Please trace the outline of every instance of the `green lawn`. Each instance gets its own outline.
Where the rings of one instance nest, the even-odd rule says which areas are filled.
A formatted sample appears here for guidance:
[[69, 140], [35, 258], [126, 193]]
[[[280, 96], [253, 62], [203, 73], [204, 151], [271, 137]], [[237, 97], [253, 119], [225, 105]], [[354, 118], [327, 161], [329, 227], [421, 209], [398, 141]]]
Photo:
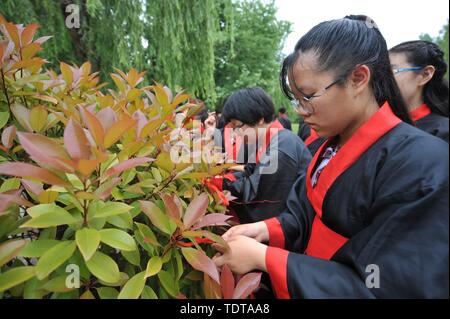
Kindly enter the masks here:
[[299, 124], [297, 123], [292, 123], [292, 133], [293, 131], [296, 135], [297, 134], [299, 126]]

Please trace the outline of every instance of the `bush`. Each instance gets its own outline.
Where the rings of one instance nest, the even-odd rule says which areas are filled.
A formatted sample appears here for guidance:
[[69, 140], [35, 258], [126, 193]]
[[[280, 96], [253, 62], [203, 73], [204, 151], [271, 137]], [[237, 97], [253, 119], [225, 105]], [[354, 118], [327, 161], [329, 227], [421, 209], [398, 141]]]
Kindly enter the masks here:
[[[203, 178], [219, 174], [228, 167], [205, 137], [196, 135], [193, 118], [199, 109], [198, 105], [188, 103], [190, 96], [181, 92], [173, 95], [170, 89], [158, 83], [142, 87], [144, 73], [131, 68], [127, 74], [117, 69], [111, 76], [116, 89], [107, 89], [108, 83], [101, 83], [88, 62], [79, 67], [60, 62], [60, 74], [43, 68], [47, 61], [37, 55], [48, 36], [33, 40], [38, 25], [32, 24], [25, 27], [7, 22], [0, 16], [0, 128], [1, 132], [0, 161], [0, 296], [10, 298], [246, 298], [259, 284], [260, 274], [247, 274], [235, 285], [235, 279], [228, 268], [218, 269], [210, 258], [214, 253], [211, 243], [227, 246], [219, 235], [229, 226], [226, 208], [227, 194], [208, 192], [201, 182]], [[201, 145], [201, 154], [195, 152], [195, 145]], [[180, 157], [181, 161], [172, 161], [174, 154]]]

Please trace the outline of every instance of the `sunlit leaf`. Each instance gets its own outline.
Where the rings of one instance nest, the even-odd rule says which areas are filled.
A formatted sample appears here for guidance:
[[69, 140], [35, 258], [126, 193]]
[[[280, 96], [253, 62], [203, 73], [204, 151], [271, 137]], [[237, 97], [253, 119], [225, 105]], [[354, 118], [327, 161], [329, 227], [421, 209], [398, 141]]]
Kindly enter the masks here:
[[146, 270], [145, 275], [146, 278], [150, 277], [158, 273], [162, 268], [162, 262], [160, 257], [158, 256], [154, 256], [148, 261]]
[[118, 296], [118, 299], [138, 299], [141, 294], [145, 285], [145, 272], [140, 272], [140, 273], [131, 278], [124, 286]]
[[46, 127], [48, 114], [46, 110], [41, 106], [36, 106], [31, 110], [30, 115], [30, 124], [34, 131], [39, 132], [40, 132]]
[[121, 250], [128, 251], [132, 251], [137, 249], [136, 243], [132, 237], [127, 233], [121, 230], [117, 229], [109, 228], [111, 229], [103, 229], [99, 231], [101, 241], [106, 244], [114, 248]]
[[37, 264], [36, 268], [36, 272], [37, 278], [41, 280], [45, 278], [57, 268], [62, 265], [65, 261], [69, 259], [75, 251], [76, 247], [75, 241], [63, 241], [51, 248], [46, 252], [42, 255]]
[[1, 274], [0, 275], [0, 292], [4, 291], [20, 284], [26, 281], [35, 276], [35, 267], [31, 266], [23, 266], [19, 267], [13, 268]]
[[93, 256], [97, 249], [100, 242], [100, 236], [99, 232], [95, 229], [85, 228], [81, 228], [83, 229], [77, 230], [75, 238], [78, 247], [80, 251], [83, 256], [84, 260], [89, 260]]
[[86, 262], [87, 267], [92, 274], [103, 281], [114, 284], [114, 283], [118, 282], [120, 278], [119, 269], [116, 263], [112, 258], [105, 254], [97, 250], [94, 255]]

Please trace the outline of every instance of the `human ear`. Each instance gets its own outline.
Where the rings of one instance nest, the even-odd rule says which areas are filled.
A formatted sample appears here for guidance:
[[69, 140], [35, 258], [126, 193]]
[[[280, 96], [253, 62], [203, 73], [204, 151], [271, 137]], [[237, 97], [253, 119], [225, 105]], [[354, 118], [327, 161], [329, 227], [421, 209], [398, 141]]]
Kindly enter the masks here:
[[427, 84], [433, 77], [435, 72], [435, 67], [431, 65], [425, 66], [421, 73], [422, 77], [422, 78], [419, 82], [419, 86], [423, 86]]
[[352, 72], [349, 77], [349, 82], [351, 86], [355, 91], [356, 95], [357, 95], [363, 91], [368, 85], [370, 81], [371, 73], [371, 71], [369, 67], [365, 65], [360, 65], [355, 68]]

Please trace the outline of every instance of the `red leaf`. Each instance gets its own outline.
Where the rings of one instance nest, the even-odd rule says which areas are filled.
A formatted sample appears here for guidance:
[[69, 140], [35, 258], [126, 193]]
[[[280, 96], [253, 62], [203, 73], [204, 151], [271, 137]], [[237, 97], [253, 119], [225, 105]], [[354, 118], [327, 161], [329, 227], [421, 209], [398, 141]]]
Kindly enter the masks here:
[[25, 27], [21, 34], [21, 41], [22, 47], [29, 44], [32, 40], [36, 32], [36, 31], [39, 27], [39, 25], [35, 23], [34, 23]]
[[94, 139], [97, 146], [103, 146], [104, 136], [105, 133], [102, 125], [96, 116], [90, 112], [87, 108], [80, 107], [81, 113], [83, 117], [83, 119], [91, 134]]
[[44, 36], [42, 37], [41, 37], [35, 40], [34, 43], [42, 44], [47, 41], [54, 36]]
[[112, 175], [119, 174], [124, 171], [149, 162], [155, 160], [147, 157], [139, 157], [141, 158], [137, 158], [129, 159], [118, 164], [112, 167], [105, 172], [104, 177], [108, 177]]
[[8, 149], [12, 147], [14, 138], [15, 138], [17, 130], [15, 126], [12, 125], [4, 129], [2, 133], [1, 140], [3, 145]]
[[137, 121], [129, 116], [128, 115], [124, 115], [119, 121], [115, 123], [110, 127], [106, 133], [104, 141], [104, 144], [105, 148], [108, 148], [118, 141], [122, 136], [122, 135], [134, 126], [136, 125]]
[[167, 214], [176, 220], [179, 220], [181, 217], [181, 213], [182, 213], [179, 206], [175, 203], [173, 196], [171, 196], [167, 194], [161, 194], [160, 196], [163, 201], [166, 208], [166, 210]]
[[193, 230], [208, 226], [220, 226], [218, 225], [225, 226], [229, 226], [229, 224], [225, 222], [230, 218], [234, 217], [220, 213], [211, 213], [213, 214], [208, 214], [204, 216], [201, 220], [192, 227], [192, 231]]
[[71, 173], [74, 172], [74, 163], [71, 163], [69, 158], [63, 147], [53, 140], [42, 135], [31, 133], [24, 133], [22, 132], [18, 134], [20, 142], [25, 151], [41, 166], [63, 171]]
[[85, 159], [89, 159], [91, 156], [90, 144], [85, 134], [83, 129], [79, 123], [75, 121], [71, 118], [68, 123], [64, 131], [64, 143], [67, 150], [72, 159], [76, 160]]
[[203, 216], [206, 212], [209, 202], [209, 198], [207, 194], [205, 192], [194, 198], [187, 208], [186, 211], [184, 218], [184, 224], [186, 228], [187, 229], [188, 229]]
[[195, 269], [203, 272], [207, 274], [215, 281], [220, 284], [218, 269], [212, 260], [203, 252], [196, 249], [190, 248], [181, 248], [183, 255], [189, 264]]
[[115, 178], [113, 178], [102, 184], [94, 193], [94, 195], [100, 199], [105, 200], [110, 196], [113, 189], [113, 188], [121, 182], [121, 178], [117, 177]]
[[139, 137], [143, 128], [148, 122], [147, 118], [143, 112], [139, 110], [135, 112], [132, 117], [138, 121], [137, 124], [137, 129], [136, 136], [138, 136]]
[[47, 170], [30, 164], [17, 162], [13, 163], [8, 162], [0, 164], [0, 174], [11, 176], [16, 176], [26, 178], [34, 178], [51, 185], [55, 185], [68, 186], [69, 184], [51, 172]]
[[113, 109], [109, 107], [108, 107], [99, 111], [96, 115], [103, 127], [105, 131], [109, 130], [110, 127], [116, 122], [118, 121], [117, 116]]
[[18, 191], [4, 193], [0, 194], [0, 213], [4, 211], [12, 204], [16, 204], [29, 207], [34, 205], [20, 196], [22, 190], [16, 190]]
[[260, 283], [262, 273], [249, 273], [242, 277], [242, 278], [237, 284], [233, 295], [233, 299], [244, 299], [248, 297], [254, 290], [258, 288]]
[[44, 191], [43, 187], [39, 184], [29, 180], [22, 179], [21, 182], [22, 184], [28, 192], [33, 194], [38, 195]]
[[224, 299], [232, 299], [235, 286], [235, 280], [233, 275], [230, 269], [227, 265], [224, 265], [222, 269], [220, 280], [221, 290], [222, 288], [222, 294]]

